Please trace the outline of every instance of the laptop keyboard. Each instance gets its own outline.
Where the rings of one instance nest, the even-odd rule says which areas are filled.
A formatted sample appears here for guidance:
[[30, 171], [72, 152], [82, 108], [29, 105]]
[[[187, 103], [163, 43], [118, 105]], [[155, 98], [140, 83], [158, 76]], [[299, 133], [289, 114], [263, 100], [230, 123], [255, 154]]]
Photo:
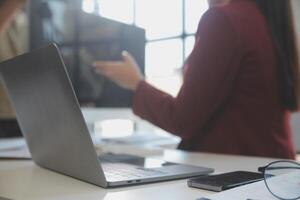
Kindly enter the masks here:
[[155, 169], [151, 168], [145, 168], [139, 165], [144, 159], [144, 158], [136, 156], [124, 154], [111, 154], [110, 153], [99, 156], [100, 162], [101, 160], [103, 170], [106, 177], [109, 181], [131, 180], [136, 180], [146, 178], [160, 176], [168, 173]]
[[102, 164], [102, 166], [104, 173], [106, 177], [109, 181], [131, 180], [146, 178], [151, 177], [158, 176], [166, 174], [167, 173], [158, 170], [141, 168], [132, 165], [120, 163], [104, 163], [106, 164]]

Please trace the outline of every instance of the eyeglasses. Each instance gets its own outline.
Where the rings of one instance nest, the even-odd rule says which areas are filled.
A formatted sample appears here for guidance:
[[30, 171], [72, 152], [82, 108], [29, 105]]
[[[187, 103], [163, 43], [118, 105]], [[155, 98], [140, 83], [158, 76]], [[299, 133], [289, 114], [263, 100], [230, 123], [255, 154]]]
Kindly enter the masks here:
[[258, 171], [262, 172], [264, 176], [264, 181], [267, 188], [270, 192], [273, 195], [277, 198], [281, 200], [295, 200], [300, 199], [300, 164], [296, 162], [290, 161], [276, 161], [271, 163], [264, 167], [259, 167]]

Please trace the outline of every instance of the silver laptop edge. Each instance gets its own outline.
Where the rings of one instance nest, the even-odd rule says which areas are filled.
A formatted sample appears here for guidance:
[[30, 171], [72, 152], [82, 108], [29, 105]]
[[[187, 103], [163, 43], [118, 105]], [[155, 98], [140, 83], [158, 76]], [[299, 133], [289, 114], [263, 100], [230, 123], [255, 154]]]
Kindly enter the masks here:
[[56, 45], [53, 44], [47, 47], [42, 48], [6, 61], [0, 64], [0, 73], [15, 111], [20, 126], [27, 143], [34, 162], [40, 166], [96, 185], [103, 187], [126, 185], [190, 177], [200, 175], [211, 173], [213, 169], [185, 165], [186, 172], [178, 171], [184, 169], [174, 166], [166, 167], [166, 170], [172, 170], [176, 173], [158, 177], [150, 177], [134, 181], [122, 181], [108, 182], [105, 177], [103, 170], [99, 161], [77, 100], [61, 56]]

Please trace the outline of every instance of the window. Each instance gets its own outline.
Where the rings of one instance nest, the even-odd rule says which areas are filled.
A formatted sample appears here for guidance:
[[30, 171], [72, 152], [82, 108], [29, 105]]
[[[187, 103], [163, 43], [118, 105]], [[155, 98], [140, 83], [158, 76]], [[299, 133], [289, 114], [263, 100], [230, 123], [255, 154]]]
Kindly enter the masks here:
[[182, 0], [136, 0], [136, 25], [137, 25], [146, 29], [146, 35], [148, 40], [161, 39], [170, 37], [179, 36], [183, 33], [183, 28], [181, 24], [183, 24], [182, 9]]
[[134, 0], [98, 0], [99, 10], [100, 11], [98, 11], [101, 16], [125, 23], [130, 24], [134, 23]]
[[152, 84], [167, 92], [176, 95], [181, 84], [181, 68], [185, 60], [191, 52], [194, 45], [195, 38], [194, 36], [200, 19], [203, 14], [208, 8], [207, 1], [203, 0], [83, 0], [82, 7], [84, 11], [91, 13], [95, 13], [107, 18], [141, 27], [146, 30], [147, 44], [146, 43], [145, 68], [146, 77]]

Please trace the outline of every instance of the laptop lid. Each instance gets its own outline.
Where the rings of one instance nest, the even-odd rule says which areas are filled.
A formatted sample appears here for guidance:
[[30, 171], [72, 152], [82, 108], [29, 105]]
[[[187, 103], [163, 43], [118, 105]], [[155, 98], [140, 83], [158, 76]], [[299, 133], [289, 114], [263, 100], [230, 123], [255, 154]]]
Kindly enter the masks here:
[[53, 44], [47, 47], [39, 49], [4, 62], [0, 64], [0, 72], [15, 111], [20, 126], [27, 143], [34, 162], [42, 167], [103, 187], [107, 187], [107, 182], [98, 159], [90, 136], [83, 117], [78, 103], [57, 46]]

